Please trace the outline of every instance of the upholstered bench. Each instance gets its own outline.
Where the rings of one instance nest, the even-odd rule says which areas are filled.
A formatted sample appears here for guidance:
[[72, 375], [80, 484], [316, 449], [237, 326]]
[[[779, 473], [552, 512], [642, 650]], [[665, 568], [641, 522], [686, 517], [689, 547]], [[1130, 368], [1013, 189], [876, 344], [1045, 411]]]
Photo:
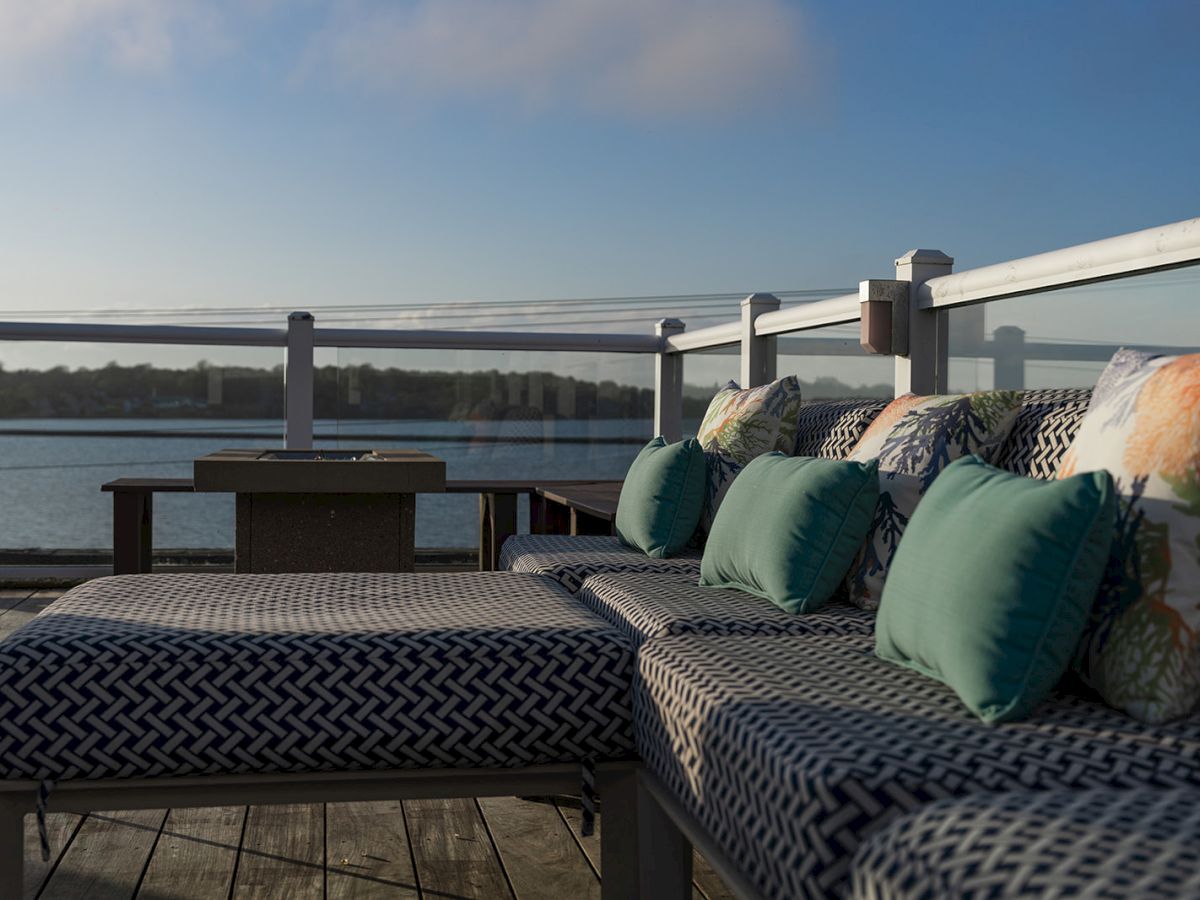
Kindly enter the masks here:
[[787, 612], [769, 600], [738, 590], [698, 586], [697, 575], [655, 573], [651, 578], [645, 574], [611, 573], [590, 576], [576, 595], [577, 601], [617, 628], [637, 647], [649, 640], [663, 636], [692, 634], [757, 635], [785, 634], [798, 635], [870, 635], [874, 633], [875, 614], [855, 607], [844, 601], [834, 600], [816, 612], [800, 615]]
[[[0, 644], [0, 884], [11, 884], [21, 859], [20, 815], [33, 810], [38, 789], [49, 787], [49, 809], [75, 810], [182, 805], [413, 796], [456, 796], [577, 790], [593, 763], [618, 822], [632, 808], [633, 746], [631, 699], [633, 648], [624, 636], [545, 578], [507, 573], [462, 574], [144, 575], [99, 579], [72, 590]], [[611, 829], [622, 856], [636, 857], [636, 822]], [[611, 897], [631, 888], [616, 860]]]
[[936, 803], [900, 818], [862, 844], [853, 862], [852, 895], [856, 900], [906, 900], [931, 897], [984, 898], [1007, 896], [1138, 898], [1200, 897], [1200, 790], [1145, 790], [1129, 791], [1042, 792], [981, 795]]
[[751, 893], [768, 897], [821, 897], [846, 891], [851, 859], [860, 844], [897, 817], [939, 798], [1014, 790], [1070, 790], [1096, 788], [1200, 788], [1200, 716], [1151, 727], [1100, 704], [1067, 694], [1056, 693], [1024, 722], [990, 726], [973, 717], [949, 687], [875, 658], [871, 637], [735, 636], [688, 635], [653, 639], [640, 646], [634, 699], [637, 743], [659, 801], [696, 826], [688, 831], [707, 835]]
[[500, 565], [503, 570], [547, 577], [572, 593], [577, 592], [588, 578], [595, 574], [616, 572], [646, 575], [673, 574], [687, 575], [699, 579], [700, 551], [692, 551], [673, 558], [653, 559], [638, 551], [626, 547], [614, 536], [520, 535], [515, 535], [505, 541], [500, 552]]

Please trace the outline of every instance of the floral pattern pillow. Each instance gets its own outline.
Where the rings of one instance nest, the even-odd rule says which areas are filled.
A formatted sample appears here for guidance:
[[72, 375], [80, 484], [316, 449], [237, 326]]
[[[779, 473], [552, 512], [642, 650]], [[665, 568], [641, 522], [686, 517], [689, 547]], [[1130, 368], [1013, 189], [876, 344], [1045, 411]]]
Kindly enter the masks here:
[[1114, 478], [1120, 501], [1111, 559], [1075, 660], [1076, 671], [1111, 705], [1145, 722], [1158, 723], [1190, 713], [1200, 702], [1200, 355], [1165, 357], [1123, 349], [1115, 355], [1097, 383], [1088, 411], [1057, 472], [1061, 479], [1078, 472], [1107, 469]]
[[775, 450], [792, 456], [795, 446], [801, 399], [799, 380], [794, 376], [787, 376], [767, 385], [742, 390], [731, 380], [714, 396], [700, 425], [697, 439], [706, 451], [718, 450], [743, 466], [758, 456]]
[[990, 463], [1006, 440], [1023, 402], [1019, 391], [987, 391], [968, 394], [925, 396], [908, 394], [898, 398], [882, 411], [847, 457], [851, 461], [879, 460], [880, 495], [870, 533], [846, 579], [850, 602], [864, 609], [877, 610], [886, 575], [906, 526], [922, 496], [944, 468], [962, 456], [977, 454]]
[[707, 532], [730, 484], [745, 465], [758, 456], [775, 450], [792, 456], [795, 448], [801, 401], [799, 379], [795, 376], [788, 376], [766, 385], [742, 390], [731, 380], [714, 396], [701, 423], [697, 438], [705, 452], [708, 478], [704, 509], [701, 517], [700, 532]]

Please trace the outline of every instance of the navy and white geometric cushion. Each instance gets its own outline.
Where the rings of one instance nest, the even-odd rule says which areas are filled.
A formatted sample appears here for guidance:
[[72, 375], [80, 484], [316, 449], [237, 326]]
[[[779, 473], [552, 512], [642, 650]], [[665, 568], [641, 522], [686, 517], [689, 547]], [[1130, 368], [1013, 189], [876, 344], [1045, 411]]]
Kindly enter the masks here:
[[623, 636], [545, 579], [508, 573], [463, 574], [145, 575], [98, 579], [67, 593], [34, 620], [0, 642], [0, 777], [46, 779], [426, 767], [499, 767], [633, 756], [630, 692], [634, 649]]
[[870, 637], [688, 636], [650, 640], [639, 649], [634, 704], [638, 749], [646, 765], [699, 821], [751, 882], [768, 897], [826, 896], [846, 891], [850, 860], [861, 843], [892, 820], [931, 801], [980, 792], [1135, 787], [1200, 788], [1200, 716], [1151, 727], [1101, 705], [1071, 695], [1055, 694], [1026, 721], [993, 726], [980, 723], [944, 685], [875, 658]]
[[852, 896], [860, 900], [895, 900], [931, 897], [982, 898], [1037, 896], [1045, 897], [1168, 898], [1200, 896], [1200, 790], [1139, 790], [1025, 793], [982, 795], [933, 804], [897, 820], [861, 846], [853, 862]]
[[794, 455], [835, 459], [843, 459], [857, 443], [870, 424], [887, 404], [889, 400], [863, 399], [806, 402], [801, 407], [798, 419], [797, 440]]
[[542, 575], [553, 579], [573, 594], [577, 592], [588, 577], [598, 573], [620, 572], [641, 573], [670, 573], [699, 576], [700, 556], [699, 551], [688, 551], [679, 556], [665, 559], [651, 559], [639, 551], [625, 547], [616, 536], [584, 536], [523, 534], [509, 537], [502, 546], [499, 561], [500, 567], [508, 571]]
[[1007, 440], [998, 453], [995, 464], [999, 467], [1023, 476], [1047, 479], [1054, 477], [1060, 460], [1070, 445], [1088, 407], [1091, 395], [1090, 389], [1043, 389], [1023, 391], [1022, 407]]
[[768, 600], [737, 590], [698, 586], [696, 576], [658, 574], [599, 574], [588, 578], [576, 596], [579, 601], [619, 629], [637, 646], [652, 638], [683, 634], [749, 635], [756, 634], [831, 635], [870, 635], [874, 633], [875, 614], [854, 607], [844, 601], [833, 601], [816, 612], [800, 615], [788, 613]]

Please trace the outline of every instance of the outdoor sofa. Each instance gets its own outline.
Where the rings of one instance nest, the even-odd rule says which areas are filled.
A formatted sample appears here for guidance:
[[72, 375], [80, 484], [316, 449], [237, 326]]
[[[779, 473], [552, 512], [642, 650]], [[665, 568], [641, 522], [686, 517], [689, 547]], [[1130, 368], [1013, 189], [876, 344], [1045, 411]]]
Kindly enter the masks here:
[[[37, 811], [554, 792], [597, 788], [604, 805], [603, 886], [606, 897], [690, 896], [690, 841], [743, 897], [904, 895], [913, 882], [892, 876], [928, 865], [900, 841], [906, 816], [939, 813], [963, 822], [975, 812], [929, 804], [1034, 795], [1165, 796], [1200, 790], [1200, 721], [1195, 717], [1149, 727], [1084, 696], [1059, 691], [1023, 722], [982, 725], [946, 687], [873, 657], [874, 616], [837, 599], [816, 613], [793, 616], [750, 594], [697, 587], [700, 555], [653, 561], [611, 539], [517, 536], [502, 548], [508, 572], [453, 575], [133, 576], [99, 580], [70, 592], [0, 647], [0, 884], [19, 884], [24, 814]], [[1019, 474], [1050, 478], [1087, 405], [1087, 391], [1030, 391], [996, 463]], [[857, 401], [803, 406], [797, 453], [838, 458], [851, 448], [884, 403]]]
[[[526, 535], [508, 539], [501, 556], [511, 570], [540, 573], [566, 586], [577, 585], [577, 599], [626, 635], [638, 649], [634, 687], [635, 733], [644, 787], [741, 896], [814, 897], [847, 895], [884, 897], [1016, 895], [1024, 890], [1118, 896], [1185, 896], [1175, 887], [1196, 884], [1195, 851], [1175, 856], [1171, 867], [1162, 862], [1171, 851], [1124, 856], [1121, 881], [1088, 848], [1113, 837], [1098, 824], [1077, 842], [1037, 832], [1038, 818], [1010, 798], [1092, 797], [1136, 797], [1153, 809], [1170, 801], [1193, 846], [1200, 835], [1195, 814], [1179, 815], [1200, 792], [1200, 716], [1147, 726], [1079, 692], [1057, 691], [1024, 721], [1000, 725], [982, 724], [946, 686], [874, 657], [874, 615], [836, 599], [815, 613], [796, 616], [750, 593], [698, 587], [699, 554], [656, 562], [610, 538], [556, 538]], [[1087, 390], [1030, 390], [996, 465], [1035, 478], [1052, 478], [1088, 406]], [[841, 456], [853, 445], [879, 407], [864, 402], [806, 406], [810, 423], [798, 441], [811, 455]], [[968, 865], [969, 840], [932, 855], [911, 829], [936, 813], [962, 829], [981, 828], [993, 801], [1024, 829], [995, 836], [983, 868]], [[1022, 853], [1031, 857], [1022, 883], [1001, 863]], [[963, 797], [963, 807], [928, 804]]]

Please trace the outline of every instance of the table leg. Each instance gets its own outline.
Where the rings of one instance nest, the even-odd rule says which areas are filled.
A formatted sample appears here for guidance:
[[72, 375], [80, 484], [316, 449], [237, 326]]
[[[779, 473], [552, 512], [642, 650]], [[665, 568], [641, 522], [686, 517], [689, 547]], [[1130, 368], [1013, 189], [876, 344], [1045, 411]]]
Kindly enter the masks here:
[[114, 509], [113, 523], [114, 575], [147, 573], [151, 572], [153, 520], [153, 495], [149, 493], [115, 491], [113, 495]]
[[530, 534], [549, 534], [549, 525], [547, 505], [545, 499], [532, 491], [529, 495]]
[[499, 566], [500, 550], [505, 539], [517, 533], [517, 495], [513, 493], [480, 493], [480, 571], [495, 571]]

